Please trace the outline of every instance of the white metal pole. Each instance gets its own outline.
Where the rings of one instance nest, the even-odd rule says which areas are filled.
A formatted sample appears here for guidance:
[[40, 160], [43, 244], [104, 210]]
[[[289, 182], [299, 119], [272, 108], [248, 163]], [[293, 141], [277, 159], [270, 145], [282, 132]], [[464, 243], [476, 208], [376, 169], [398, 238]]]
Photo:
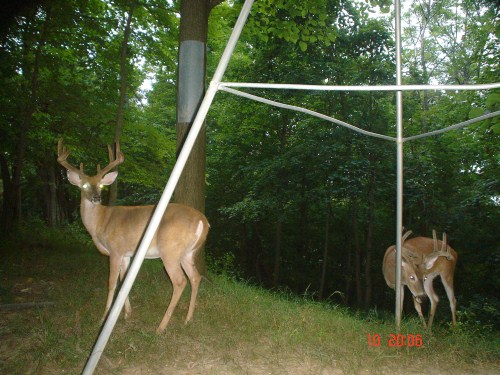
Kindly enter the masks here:
[[93, 373], [102, 354], [136, 277], [152, 240], [170, 200], [193, 146], [201, 128], [217, 90], [221, 79], [226, 69], [230, 59], [252, 6], [254, 0], [246, 0], [231, 35], [213, 78], [201, 104], [172, 172], [147, 228], [137, 251], [114, 303], [110, 311], [90, 356], [83, 371], [84, 375]]
[[478, 90], [488, 90], [500, 88], [500, 83], [477, 84], [461, 85], [441, 85], [443, 84], [430, 85], [347, 85], [343, 86], [339, 85], [320, 85], [298, 84], [259, 83], [239, 82], [221, 82], [220, 86], [223, 87], [248, 88], [262, 88], [275, 89], [298, 90], [325, 91], [376, 91], [380, 92], [397, 91], [455, 91]]
[[[397, 183], [396, 216], [396, 292], [395, 317], [396, 331], [399, 332], [401, 319], [401, 287], [402, 289], [401, 280], [402, 248], [403, 196], [403, 91], [396, 91], [396, 103], [397, 109], [396, 113], [397, 135]], [[398, 86], [402, 85], [401, 41], [401, 17], [400, 0], [395, 0], [395, 23], [396, 45], [396, 83]]]

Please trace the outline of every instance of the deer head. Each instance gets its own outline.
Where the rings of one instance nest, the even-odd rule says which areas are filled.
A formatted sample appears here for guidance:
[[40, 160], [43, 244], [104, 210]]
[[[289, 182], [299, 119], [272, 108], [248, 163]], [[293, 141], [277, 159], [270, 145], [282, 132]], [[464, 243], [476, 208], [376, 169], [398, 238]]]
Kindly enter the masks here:
[[[409, 230], [404, 233], [402, 237], [402, 269], [401, 278], [402, 284], [407, 286], [414, 297], [419, 300], [426, 295], [423, 286], [423, 274], [416, 264], [421, 257], [419, 254], [409, 247], [405, 246], [406, 239], [411, 235], [412, 231]], [[393, 245], [387, 249], [386, 254], [384, 258], [383, 269], [385, 279], [388, 286], [394, 289], [396, 277], [395, 275], [396, 269], [396, 247]]]
[[115, 159], [112, 149], [108, 144], [108, 150], [110, 162], [105, 168], [101, 169], [99, 164], [97, 167], [97, 174], [93, 176], [87, 176], [83, 171], [83, 163], [81, 163], [79, 169], [71, 165], [67, 160], [70, 153], [68, 149], [63, 145], [63, 141], [61, 138], [58, 143], [58, 155], [57, 162], [67, 169], [68, 179], [70, 183], [80, 188], [83, 199], [87, 200], [94, 204], [100, 204], [103, 196], [101, 195], [103, 187], [110, 185], [114, 182], [119, 173], [115, 171], [107, 173], [124, 161], [124, 156], [120, 149], [119, 143], [116, 144], [116, 152], [117, 158]]

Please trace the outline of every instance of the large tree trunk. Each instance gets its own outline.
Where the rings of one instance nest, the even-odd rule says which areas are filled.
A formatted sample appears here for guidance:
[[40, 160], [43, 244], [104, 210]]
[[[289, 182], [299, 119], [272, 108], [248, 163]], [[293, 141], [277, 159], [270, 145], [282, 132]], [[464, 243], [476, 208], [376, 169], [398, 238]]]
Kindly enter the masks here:
[[[180, 9], [181, 16], [179, 34], [178, 72], [177, 83], [177, 122], [176, 126], [177, 144], [177, 155], [181, 150], [183, 145], [205, 93], [206, 67], [206, 47], [208, 32], [208, 18], [211, 9], [223, 0], [181, 0]], [[179, 180], [175, 192], [175, 201], [192, 207], [202, 212], [205, 212], [205, 165], [206, 161], [205, 148], [206, 141], [205, 130], [205, 125], [203, 125]], [[196, 260], [196, 265], [200, 274], [205, 274], [204, 247]]]
[[[208, 18], [210, 10], [210, 2], [205, 0], [181, 0], [180, 34], [177, 97], [177, 123], [176, 127], [177, 139], [177, 153], [181, 150], [205, 92], [206, 66], [206, 46], [208, 30]], [[177, 185], [175, 196], [176, 202], [186, 204], [204, 212], [205, 206], [205, 126], [203, 126]]]

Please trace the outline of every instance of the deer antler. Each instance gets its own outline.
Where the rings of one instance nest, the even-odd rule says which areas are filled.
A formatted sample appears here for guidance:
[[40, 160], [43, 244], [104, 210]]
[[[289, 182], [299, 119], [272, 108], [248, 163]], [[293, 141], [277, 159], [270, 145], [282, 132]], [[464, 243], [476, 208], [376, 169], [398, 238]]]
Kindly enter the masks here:
[[104, 175], [120, 164], [123, 163], [124, 159], [124, 155], [120, 150], [120, 145], [118, 141], [116, 144], [116, 153], [117, 157], [115, 159], [114, 154], [112, 148], [109, 144], [107, 145], [110, 162], [107, 166], [100, 170], [100, 168], [99, 164], [97, 170], [99, 176], [103, 176]]
[[[405, 232], [402, 237], [402, 244], [404, 244], [405, 240], [412, 234], [412, 230], [409, 230]], [[405, 230], [404, 226], [403, 228], [402, 227], [403, 231]]]
[[433, 252], [425, 256], [424, 264], [427, 270], [433, 267], [434, 264], [439, 257], [444, 257], [451, 262], [454, 258], [449, 249], [447, 242], [447, 237], [446, 233], [443, 233], [443, 238], [442, 243], [441, 250], [438, 250], [438, 243], [436, 231], [433, 228]]
[[453, 257], [450, 252], [447, 243], [447, 234], [443, 231], [443, 236], [441, 250], [438, 250], [438, 243], [436, 231], [433, 228], [433, 238], [434, 244], [433, 251], [434, 252], [427, 256], [429, 257], [434, 256], [440, 257], [438, 256], [443, 256], [447, 258], [447, 259], [452, 261]]
[[63, 144], [63, 139], [61, 138], [58, 142], [58, 156], [57, 160], [59, 164], [60, 164], [65, 168], [79, 174], [83, 174], [83, 164], [84, 163], [80, 164], [80, 169], [77, 168], [70, 164], [67, 160], [68, 156], [69, 156], [70, 152]]
[[[402, 239], [402, 255], [408, 258], [410, 258], [411, 261], [416, 264], [421, 262], [422, 260], [422, 255], [412, 250], [407, 247], [404, 247], [404, 243], [408, 237], [413, 233], [410, 229], [403, 234]], [[404, 227], [403, 230], [404, 232]]]

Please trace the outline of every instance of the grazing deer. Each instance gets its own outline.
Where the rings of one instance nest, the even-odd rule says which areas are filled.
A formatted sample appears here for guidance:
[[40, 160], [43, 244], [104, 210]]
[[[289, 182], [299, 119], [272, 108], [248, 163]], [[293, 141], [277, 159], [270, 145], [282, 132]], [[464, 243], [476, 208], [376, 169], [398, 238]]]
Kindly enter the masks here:
[[[122, 280], [152, 215], [155, 206], [105, 206], [101, 204], [101, 192], [103, 187], [113, 183], [119, 172], [109, 172], [124, 161], [124, 155], [116, 144], [116, 160], [108, 144], [110, 163], [102, 170], [98, 164], [96, 176], [87, 176], [83, 171], [83, 163], [78, 170], [66, 161], [70, 153], [61, 139], [58, 144], [58, 162], [66, 169], [70, 183], [79, 187], [81, 191], [81, 201], [80, 210], [82, 221], [99, 251], [110, 258], [109, 280], [107, 301], [103, 318], [107, 315], [112, 303], [118, 277]], [[208, 221], [202, 213], [188, 206], [170, 203], [144, 258], [150, 259], [161, 258], [173, 285], [173, 293], [167, 310], [156, 332], [164, 331], [173, 313], [187, 283], [185, 273], [188, 277], [192, 288], [189, 308], [185, 322], [187, 323], [192, 319], [201, 276], [196, 267], [196, 259], [205, 241], [209, 228]], [[128, 297], [125, 302], [125, 319], [131, 316], [131, 306]]]
[[[417, 237], [407, 240], [412, 231], [406, 232], [402, 238], [402, 270], [401, 277], [403, 286], [401, 290], [401, 310], [403, 305], [404, 293], [404, 284], [408, 287], [413, 295], [414, 305], [424, 326], [431, 330], [434, 317], [439, 299], [433, 287], [433, 280], [439, 275], [444, 286], [450, 303], [453, 328], [456, 324], [456, 301], [453, 284], [455, 267], [458, 257], [456, 252], [447, 243], [447, 235], [443, 232], [443, 240], [438, 242], [436, 232], [433, 229], [433, 239], [425, 237]], [[395, 290], [396, 254], [396, 249], [394, 244], [386, 250], [383, 262], [383, 274], [388, 286]], [[430, 298], [431, 306], [427, 325], [421, 309], [422, 298], [426, 295]]]

